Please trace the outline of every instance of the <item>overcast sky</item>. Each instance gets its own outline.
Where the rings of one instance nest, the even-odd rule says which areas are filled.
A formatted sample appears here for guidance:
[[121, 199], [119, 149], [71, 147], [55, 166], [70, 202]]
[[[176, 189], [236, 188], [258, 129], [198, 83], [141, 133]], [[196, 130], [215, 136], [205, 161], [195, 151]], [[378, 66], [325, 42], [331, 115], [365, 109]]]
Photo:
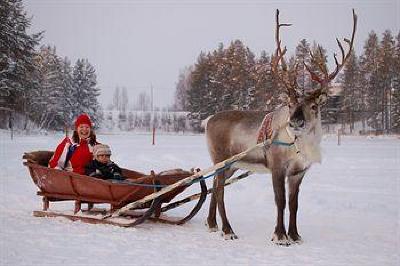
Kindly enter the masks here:
[[241, 39], [258, 57], [263, 49], [269, 52], [274, 51], [275, 8], [279, 8], [281, 22], [293, 23], [292, 27], [284, 29], [281, 36], [284, 45], [288, 46], [288, 53], [292, 54], [298, 42], [304, 38], [310, 42], [315, 40], [328, 50], [330, 62], [333, 62], [332, 53], [339, 52], [334, 38], [350, 37], [352, 25], [352, 13], [350, 9], [355, 8], [359, 21], [356, 38], [356, 52], [360, 54], [369, 32], [373, 30], [381, 37], [384, 30], [389, 29], [395, 37], [400, 30], [400, 0], [358, 0], [336, 1], [328, 0], [272, 1], [217, 0], [213, 1], [180, 1], [76, 0], [23, 0], [29, 16], [33, 16], [32, 25], [33, 31], [46, 31], [42, 43], [55, 45], [60, 56], [68, 56], [74, 64], [77, 58], [87, 58], [96, 68], [101, 95], [100, 100], [104, 105], [110, 103], [115, 86], [126, 86], [132, 103], [138, 93], [144, 90], [150, 91], [150, 85], [154, 88], [155, 105], [162, 106], [172, 103], [176, 84], [180, 70], [195, 63], [201, 51], [213, 51], [221, 41], [226, 47], [232, 40]]

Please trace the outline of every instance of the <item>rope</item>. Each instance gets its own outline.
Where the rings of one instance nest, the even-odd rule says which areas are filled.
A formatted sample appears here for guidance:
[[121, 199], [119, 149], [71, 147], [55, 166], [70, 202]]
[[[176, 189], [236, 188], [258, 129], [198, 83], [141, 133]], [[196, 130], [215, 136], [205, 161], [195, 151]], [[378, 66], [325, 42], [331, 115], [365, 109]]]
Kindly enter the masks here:
[[[227, 163], [225, 166], [214, 171], [213, 173], [206, 176], [204, 176], [198, 179], [194, 180], [190, 183], [188, 183], [188, 185], [192, 185], [193, 184], [202, 181], [200, 180], [205, 180], [218, 174], [227, 168], [229, 168], [235, 161], [233, 162]], [[157, 188], [161, 188], [169, 186], [170, 185], [160, 185], [150, 184], [136, 183], [131, 181], [125, 180], [123, 181], [113, 181], [111, 182], [120, 183], [124, 183], [137, 186], [146, 187]], [[161, 177], [162, 179], [162, 176]]]
[[165, 187], [169, 185], [160, 185], [150, 184], [138, 183], [127, 180], [125, 180], [119, 181], [115, 180], [110, 181], [114, 183], [119, 183], [132, 185], [144, 187], [159, 188]]
[[[232, 166], [238, 160], [236, 160], [225, 164], [223, 167], [217, 169], [212, 173], [208, 175], [200, 177], [201, 178], [196, 179], [189, 183], [188, 184], [189, 186], [202, 180], [205, 180], [218, 174], [222, 172], [226, 169]], [[120, 183], [125, 183], [138, 186], [145, 187], [157, 188], [161, 188], [169, 186], [170, 185], [161, 185], [149, 184], [137, 183], [129, 181], [123, 181]], [[290, 143], [284, 142], [278, 140], [274, 140], [273, 142], [272, 140], [272, 144], [277, 145], [287, 146], [291, 146], [295, 144], [294, 142]]]

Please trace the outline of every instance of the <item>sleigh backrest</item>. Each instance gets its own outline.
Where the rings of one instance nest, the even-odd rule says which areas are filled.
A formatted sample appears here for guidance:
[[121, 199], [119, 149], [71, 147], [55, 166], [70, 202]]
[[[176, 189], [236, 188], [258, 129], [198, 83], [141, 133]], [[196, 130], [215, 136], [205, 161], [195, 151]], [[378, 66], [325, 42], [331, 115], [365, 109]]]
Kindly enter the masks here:
[[35, 151], [31, 152], [27, 152], [23, 154], [23, 159], [24, 159], [28, 162], [33, 164], [37, 164], [43, 166], [48, 166], [48, 164], [50, 160], [54, 153], [53, 151]]

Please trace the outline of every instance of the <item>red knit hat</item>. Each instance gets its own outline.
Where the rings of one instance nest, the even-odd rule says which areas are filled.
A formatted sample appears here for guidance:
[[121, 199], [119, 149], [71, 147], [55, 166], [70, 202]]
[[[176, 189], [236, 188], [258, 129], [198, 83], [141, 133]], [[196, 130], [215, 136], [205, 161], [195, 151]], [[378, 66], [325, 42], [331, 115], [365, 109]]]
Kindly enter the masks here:
[[86, 124], [90, 126], [91, 127], [93, 126], [89, 116], [86, 114], [82, 114], [78, 116], [75, 122], [75, 129], [76, 129], [82, 124]]

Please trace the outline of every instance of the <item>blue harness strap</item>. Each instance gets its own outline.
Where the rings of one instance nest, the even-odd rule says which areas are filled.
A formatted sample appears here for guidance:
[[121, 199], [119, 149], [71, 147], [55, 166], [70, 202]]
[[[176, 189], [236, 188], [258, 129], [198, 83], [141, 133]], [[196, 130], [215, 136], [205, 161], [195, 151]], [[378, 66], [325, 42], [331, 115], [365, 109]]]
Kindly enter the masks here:
[[272, 140], [272, 144], [277, 145], [287, 146], [291, 146], [294, 145], [294, 142], [290, 143], [284, 142], [278, 140], [274, 140], [273, 142]]

